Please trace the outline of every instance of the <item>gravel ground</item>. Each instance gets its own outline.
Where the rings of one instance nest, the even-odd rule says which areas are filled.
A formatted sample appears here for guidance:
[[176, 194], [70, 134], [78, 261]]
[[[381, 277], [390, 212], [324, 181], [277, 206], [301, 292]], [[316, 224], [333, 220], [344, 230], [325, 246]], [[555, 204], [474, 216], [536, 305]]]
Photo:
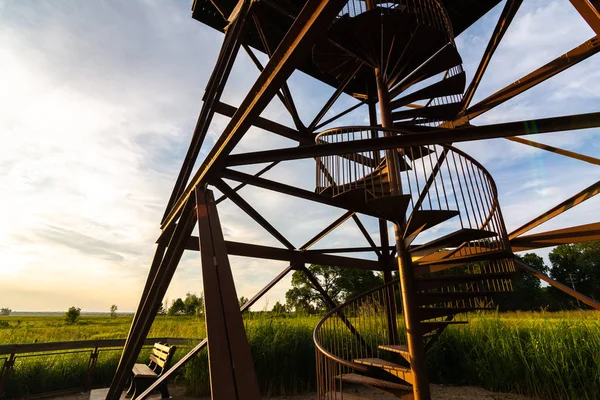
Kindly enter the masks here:
[[[446, 386], [431, 384], [432, 398], [435, 400], [532, 400], [532, 398], [515, 394], [491, 392], [478, 387], [464, 386]], [[364, 400], [392, 400], [398, 398], [385, 394], [379, 390], [360, 387], [346, 392], [348, 393], [364, 397]], [[104, 399], [107, 389], [97, 389], [92, 392], [92, 399], [89, 393], [76, 394], [67, 396], [54, 397], [51, 399], [60, 400], [97, 400]], [[194, 397], [184, 396], [184, 390], [183, 386], [173, 386], [171, 385], [169, 389], [173, 400], [209, 400], [209, 397], [198, 398]], [[316, 393], [310, 393], [301, 395], [291, 396], [266, 397], [263, 399], [276, 400], [316, 400]], [[160, 395], [150, 396], [152, 400], [159, 399]]]

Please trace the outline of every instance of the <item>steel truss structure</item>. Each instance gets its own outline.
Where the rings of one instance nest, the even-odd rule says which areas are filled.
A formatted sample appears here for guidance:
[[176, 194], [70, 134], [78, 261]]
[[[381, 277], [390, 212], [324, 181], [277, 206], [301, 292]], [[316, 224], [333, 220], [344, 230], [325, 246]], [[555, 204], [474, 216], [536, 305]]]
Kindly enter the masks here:
[[[501, 0], [342, 0], [195, 0], [192, 17], [224, 33], [223, 44], [205, 92], [202, 108], [185, 158], [163, 218], [154, 258], [107, 400], [119, 398], [184, 251], [201, 252], [207, 337], [140, 396], [144, 397], [208, 345], [212, 399], [259, 399], [259, 389], [241, 315], [292, 270], [303, 271], [331, 309], [315, 330], [318, 394], [320, 399], [354, 398], [343, 392], [347, 384], [361, 384], [381, 389], [402, 398], [430, 399], [425, 353], [448, 325], [467, 322], [459, 318], [467, 311], [490, 308], [497, 293], [513, 290], [511, 277], [521, 268], [598, 310], [599, 304], [516, 260], [513, 252], [600, 239], [600, 222], [533, 234], [527, 232], [599, 193], [600, 180], [510, 233], [506, 231], [494, 179], [481, 164], [451, 143], [502, 138], [599, 166], [600, 159], [532, 141], [526, 135], [600, 127], [600, 112], [487, 125], [473, 126], [470, 121], [600, 51], [600, 3], [596, 0], [569, 0], [597, 35], [474, 105], [473, 98], [494, 54], [523, 0], [507, 0], [477, 69], [469, 85], [453, 39], [497, 5]], [[252, 186], [343, 209], [344, 213], [301, 247], [296, 247], [237, 192], [244, 186]], [[312, 263], [382, 272], [384, 284], [342, 304], [336, 304], [305, 265]], [[228, 255], [287, 261], [289, 265], [240, 309]], [[216, 205], [227, 197], [283, 246], [271, 247], [225, 240]], [[302, 121], [287, 82], [296, 69], [336, 89], [311, 122]], [[261, 73], [237, 108], [220, 99], [238, 53], [243, 49]], [[315, 192], [267, 179], [263, 175], [284, 160], [315, 159], [317, 180]], [[297, 147], [230, 154], [252, 126], [297, 142]], [[368, 247], [311, 250], [312, 246], [351, 218], [369, 243]], [[194, 167], [215, 113], [231, 119], [196, 172]], [[340, 127], [321, 130], [366, 104], [371, 126]], [[294, 124], [292, 128], [260, 116], [275, 97], [283, 104]], [[419, 235], [432, 227], [452, 219], [455, 231], [426, 243], [415, 244]], [[355, 97], [358, 103], [323, 122], [324, 118], [342, 95]], [[379, 220], [380, 240], [376, 244], [359, 218], [359, 213]], [[268, 163], [253, 175], [232, 167]], [[377, 262], [341, 254], [373, 251]], [[388, 221], [394, 224], [396, 243], [388, 243]], [[269, 61], [263, 66], [254, 51], [265, 54]], [[215, 200], [211, 187], [218, 189], [224, 196]], [[233, 188], [224, 179], [240, 183]], [[197, 225], [200, 237], [192, 235]], [[398, 281], [391, 275], [398, 270]]]

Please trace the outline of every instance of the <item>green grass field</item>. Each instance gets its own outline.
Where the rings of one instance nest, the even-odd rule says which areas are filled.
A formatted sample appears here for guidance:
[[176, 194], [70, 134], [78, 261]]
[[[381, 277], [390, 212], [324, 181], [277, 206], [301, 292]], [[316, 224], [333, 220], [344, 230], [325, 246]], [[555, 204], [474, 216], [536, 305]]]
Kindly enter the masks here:
[[[552, 399], [597, 399], [600, 392], [600, 312], [582, 312], [478, 314], [469, 316], [469, 325], [450, 327], [428, 355], [431, 381], [439, 383], [482, 386], [492, 390], [512, 392]], [[300, 393], [315, 389], [315, 357], [312, 339], [312, 331], [319, 317], [273, 317], [258, 314], [246, 316], [246, 327], [262, 391], [267, 395]], [[124, 338], [129, 328], [131, 317], [83, 317], [74, 325], [65, 324], [61, 317], [0, 317], [0, 344], [96, 339]], [[16, 368], [9, 381], [7, 396], [12, 397], [79, 386], [86, 369], [89, 353], [74, 353], [65, 355], [18, 358]], [[203, 338], [206, 330], [203, 321], [190, 317], [161, 317], [156, 319], [149, 336]], [[208, 373], [206, 351], [189, 363], [178, 379], [185, 381], [188, 392], [193, 395], [208, 394]], [[120, 353], [116, 351], [100, 352], [94, 383], [99, 384], [109, 383]], [[182, 357], [189, 349], [179, 348], [174, 358]]]

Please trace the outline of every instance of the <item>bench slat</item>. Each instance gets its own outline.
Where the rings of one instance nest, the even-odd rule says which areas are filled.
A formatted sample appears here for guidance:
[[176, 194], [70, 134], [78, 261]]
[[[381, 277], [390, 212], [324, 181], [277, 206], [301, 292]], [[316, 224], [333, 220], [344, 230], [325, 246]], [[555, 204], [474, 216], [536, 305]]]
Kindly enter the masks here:
[[132, 371], [135, 377], [157, 377], [157, 374], [152, 371], [148, 366], [144, 364], [140, 364], [136, 363], [133, 368]]
[[151, 359], [149, 360], [153, 362], [161, 368], [165, 368], [164, 367], [166, 363], [166, 360], [163, 360], [157, 357], [153, 354], [150, 354], [149, 358]]
[[168, 354], [170, 352], [171, 348], [171, 346], [164, 345], [159, 343], [155, 343], [154, 346], [154, 348], [159, 350], [163, 352]]

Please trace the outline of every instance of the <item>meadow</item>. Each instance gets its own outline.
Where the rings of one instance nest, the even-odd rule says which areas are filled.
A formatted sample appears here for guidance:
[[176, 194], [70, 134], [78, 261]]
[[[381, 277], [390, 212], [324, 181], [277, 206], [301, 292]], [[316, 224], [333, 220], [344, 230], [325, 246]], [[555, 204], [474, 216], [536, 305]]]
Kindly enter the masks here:
[[[456, 385], [474, 385], [497, 391], [512, 392], [547, 399], [598, 399], [600, 391], [600, 311], [550, 312], [485, 313], [469, 315], [469, 325], [450, 327], [428, 354], [429, 372], [432, 382]], [[315, 390], [315, 356], [311, 333], [320, 317], [274, 316], [260, 313], [246, 315], [246, 327], [262, 392], [267, 395], [287, 395]], [[0, 344], [79, 340], [125, 338], [129, 328], [132, 317], [84, 316], [76, 324], [66, 324], [61, 317], [15, 317], [0, 317]], [[17, 358], [16, 368], [9, 380], [6, 397], [14, 397], [74, 387], [81, 385], [89, 357], [88, 352], [46, 356]], [[149, 337], [170, 337], [203, 338], [205, 333], [204, 321], [191, 317], [174, 317], [158, 316]], [[209, 393], [207, 355], [203, 350], [175, 380], [185, 383], [189, 395], [204, 395]], [[120, 351], [101, 351], [94, 379], [94, 385], [105, 385], [109, 383], [119, 358]], [[179, 347], [175, 355], [175, 360], [184, 355], [189, 348]], [[140, 361], [147, 359], [147, 353], [141, 353]]]

